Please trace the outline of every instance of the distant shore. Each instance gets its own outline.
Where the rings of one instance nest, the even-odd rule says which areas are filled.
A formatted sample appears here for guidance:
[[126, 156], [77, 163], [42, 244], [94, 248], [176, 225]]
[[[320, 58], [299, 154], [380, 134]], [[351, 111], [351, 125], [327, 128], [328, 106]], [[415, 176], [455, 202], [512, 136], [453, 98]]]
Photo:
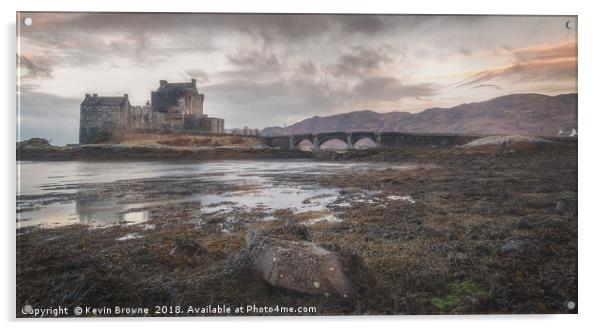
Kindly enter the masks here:
[[577, 140], [565, 141], [556, 146], [536, 146], [530, 143], [514, 145], [486, 146], [474, 149], [467, 149], [457, 146], [409, 146], [390, 148], [374, 148], [360, 149], [311, 151], [307, 150], [285, 150], [263, 146], [259, 144], [248, 146], [182, 146], [147, 144], [108, 144], [61, 146], [54, 146], [41, 139], [34, 139], [18, 143], [16, 150], [17, 161], [163, 161], [241, 160], [264, 159], [304, 159], [327, 160], [368, 160], [389, 161], [399, 159], [414, 159], [429, 158], [432, 149], [447, 149], [446, 155], [450, 154], [494, 153], [514, 152], [520, 149], [569, 147], [576, 145]]
[[157, 160], [210, 160], [233, 159], [286, 159], [311, 158], [310, 153], [301, 151], [287, 151], [264, 148], [232, 147], [202, 147], [198, 148], [188, 147], [178, 147], [143, 145], [118, 145], [88, 145], [73, 147], [64, 147], [32, 148], [17, 147], [17, 160], [26, 161], [57, 161], [90, 160], [100, 161], [107, 160], [113, 161], [126, 160], [152, 161]]

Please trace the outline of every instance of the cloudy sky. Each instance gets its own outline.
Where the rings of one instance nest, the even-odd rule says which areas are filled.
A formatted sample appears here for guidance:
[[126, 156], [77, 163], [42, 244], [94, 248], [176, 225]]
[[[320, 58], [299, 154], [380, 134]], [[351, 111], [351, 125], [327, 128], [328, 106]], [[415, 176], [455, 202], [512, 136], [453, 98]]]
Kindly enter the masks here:
[[[128, 93], [133, 105], [144, 104], [161, 79], [179, 83], [195, 77], [200, 92], [205, 94], [205, 114], [225, 118], [227, 128], [247, 126], [260, 128], [291, 123], [308, 117], [367, 109], [381, 112], [398, 111], [416, 112], [433, 107], [447, 107], [513, 93], [541, 93], [551, 95], [576, 92], [577, 38], [575, 17], [499, 16], [309, 15], [132, 14], [102, 13], [21, 13], [18, 24], [18, 45], [20, 121], [20, 140], [35, 136], [47, 137], [60, 144], [77, 142], [80, 103], [85, 93], [96, 93], [107, 96]], [[25, 17], [32, 17], [33, 23], [30, 27], [22, 24]]]

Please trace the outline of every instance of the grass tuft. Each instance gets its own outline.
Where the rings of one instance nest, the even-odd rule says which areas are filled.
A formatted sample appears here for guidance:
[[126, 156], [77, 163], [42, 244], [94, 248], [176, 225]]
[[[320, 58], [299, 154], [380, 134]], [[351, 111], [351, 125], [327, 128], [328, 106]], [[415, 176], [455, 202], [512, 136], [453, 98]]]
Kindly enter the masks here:
[[433, 298], [431, 302], [435, 305], [440, 312], [445, 312], [449, 311], [451, 307], [453, 307], [470, 298], [475, 299], [480, 299], [485, 298], [489, 296], [488, 292], [481, 287], [477, 284], [470, 281], [464, 281], [460, 282], [455, 282], [450, 284], [450, 288], [451, 292], [444, 297], [439, 297]]

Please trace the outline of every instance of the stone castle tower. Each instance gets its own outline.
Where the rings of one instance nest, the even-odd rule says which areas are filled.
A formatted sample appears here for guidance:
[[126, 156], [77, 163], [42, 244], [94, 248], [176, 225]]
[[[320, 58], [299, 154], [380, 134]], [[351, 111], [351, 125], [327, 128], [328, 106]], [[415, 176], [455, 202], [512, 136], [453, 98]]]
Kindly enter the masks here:
[[151, 93], [151, 107], [153, 111], [164, 113], [166, 121], [172, 129], [183, 129], [184, 125], [184, 121], [186, 117], [195, 117], [202, 118], [203, 114], [203, 109], [204, 95], [199, 93], [196, 86], [196, 80], [192, 79], [190, 83], [169, 83], [165, 80], [160, 80], [160, 85], [158, 89]]
[[177, 83], [169, 83], [165, 80], [160, 80], [159, 86], [156, 91], [151, 92], [151, 101], [145, 106], [132, 106], [129, 101], [127, 93], [122, 97], [101, 97], [96, 94], [87, 94], [80, 107], [80, 127], [79, 144], [89, 144], [107, 142], [118, 139], [121, 134], [127, 130], [135, 129], [170, 130], [178, 130], [209, 133], [224, 133], [224, 119], [209, 117], [203, 113], [204, 94], [198, 92], [195, 78], [191, 82]]

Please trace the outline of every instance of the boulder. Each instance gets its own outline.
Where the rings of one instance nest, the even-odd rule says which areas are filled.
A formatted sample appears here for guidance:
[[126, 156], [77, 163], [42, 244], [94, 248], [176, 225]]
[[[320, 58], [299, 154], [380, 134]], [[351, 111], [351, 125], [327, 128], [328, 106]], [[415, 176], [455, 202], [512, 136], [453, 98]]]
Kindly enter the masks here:
[[310, 294], [337, 294], [345, 298], [357, 295], [357, 286], [347, 277], [342, 258], [336, 253], [323, 248], [311, 242], [304, 240], [284, 239], [280, 237], [273, 237], [256, 230], [249, 230], [247, 237], [247, 246], [251, 270], [261, 278], [273, 286]]

